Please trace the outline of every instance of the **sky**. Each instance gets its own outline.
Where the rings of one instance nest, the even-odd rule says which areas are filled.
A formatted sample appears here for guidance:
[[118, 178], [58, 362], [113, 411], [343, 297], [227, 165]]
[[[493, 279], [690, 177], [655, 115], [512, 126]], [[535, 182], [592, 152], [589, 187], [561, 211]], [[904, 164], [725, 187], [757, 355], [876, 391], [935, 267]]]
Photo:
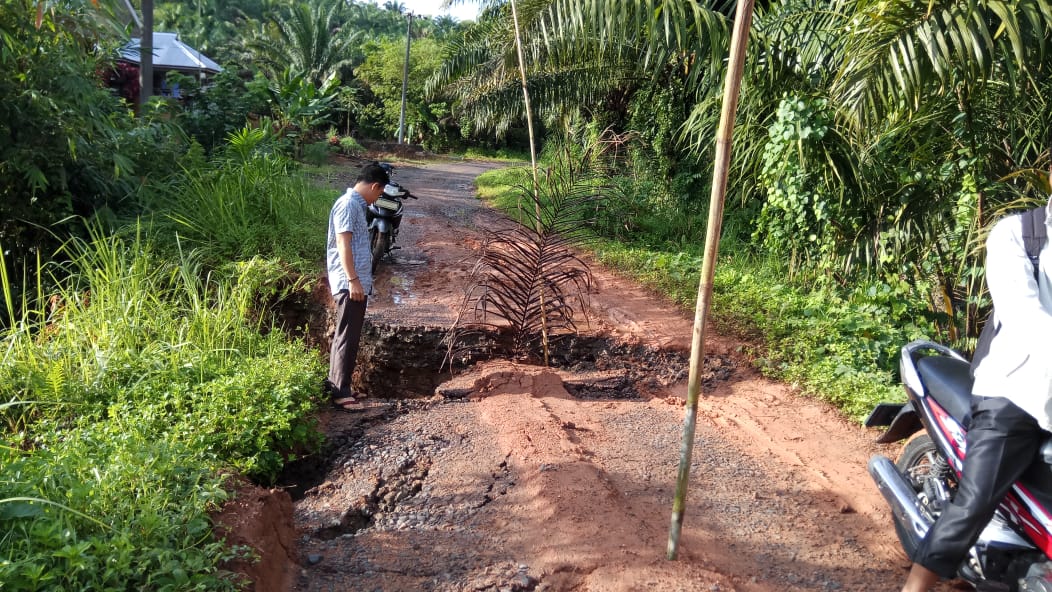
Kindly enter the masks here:
[[[475, 20], [479, 11], [479, 6], [475, 0], [467, 0], [459, 2], [454, 6], [446, 10], [439, 9], [444, 0], [396, 0], [401, 2], [406, 8], [406, 12], [413, 12], [414, 14], [430, 16], [450, 15], [458, 20]], [[383, 6], [384, 0], [372, 0], [378, 5]]]

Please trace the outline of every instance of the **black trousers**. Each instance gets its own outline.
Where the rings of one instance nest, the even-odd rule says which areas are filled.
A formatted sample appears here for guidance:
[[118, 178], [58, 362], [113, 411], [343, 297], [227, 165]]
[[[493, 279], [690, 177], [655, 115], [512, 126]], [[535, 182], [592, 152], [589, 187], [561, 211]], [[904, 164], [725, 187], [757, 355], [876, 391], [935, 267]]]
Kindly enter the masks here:
[[952, 578], [981, 532], [993, 516], [998, 506], [1014, 482], [1023, 474], [1037, 454], [1045, 434], [1035, 419], [1005, 398], [995, 397], [972, 397], [972, 420], [966, 436], [967, 443], [966, 454], [956, 496], [935, 522], [914, 554], [911, 560], [946, 578]]
[[336, 323], [330, 353], [330, 364], [327, 385], [334, 399], [353, 396], [352, 379], [356, 362], [368, 298], [361, 301], [352, 301], [347, 290], [342, 290], [334, 296], [337, 313]]

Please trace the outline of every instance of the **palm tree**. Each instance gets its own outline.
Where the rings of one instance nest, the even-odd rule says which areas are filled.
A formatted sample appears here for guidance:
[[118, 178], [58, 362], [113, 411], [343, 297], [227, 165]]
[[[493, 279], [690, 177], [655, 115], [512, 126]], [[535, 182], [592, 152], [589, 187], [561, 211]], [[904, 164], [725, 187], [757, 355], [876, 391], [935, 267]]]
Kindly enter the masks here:
[[[539, 97], [539, 111], [551, 122], [600, 102], [612, 89], [661, 76], [668, 66], [696, 60], [698, 67], [691, 68], [691, 76], [705, 76], [708, 72], [701, 64], [715, 65], [721, 59], [715, 51], [723, 46], [728, 31], [725, 15], [700, 3], [665, 2], [658, 0], [623, 2], [612, 0], [526, 0], [518, 4], [524, 47], [532, 69], [529, 73], [530, 93]], [[510, 27], [510, 16], [500, 13], [508, 9], [499, 2], [491, 2], [481, 22], [471, 29], [459, 43], [429, 87], [432, 91], [445, 87], [452, 91], [476, 126], [501, 131], [523, 116], [515, 69], [514, 39]], [[677, 42], [687, 42], [691, 49], [683, 50]]]
[[351, 62], [354, 44], [360, 33], [347, 26], [343, 11], [346, 5], [340, 0], [315, 0], [311, 3], [297, 3], [291, 6], [286, 14], [277, 16], [263, 27], [248, 43], [260, 66], [271, 79], [276, 79], [283, 71], [290, 71], [293, 75], [300, 76], [319, 87], [339, 73], [340, 68]]
[[457, 32], [460, 27], [459, 21], [454, 17], [447, 15], [441, 15], [421, 24], [422, 29], [426, 23], [427, 28], [437, 39], [443, 39], [452, 35]]

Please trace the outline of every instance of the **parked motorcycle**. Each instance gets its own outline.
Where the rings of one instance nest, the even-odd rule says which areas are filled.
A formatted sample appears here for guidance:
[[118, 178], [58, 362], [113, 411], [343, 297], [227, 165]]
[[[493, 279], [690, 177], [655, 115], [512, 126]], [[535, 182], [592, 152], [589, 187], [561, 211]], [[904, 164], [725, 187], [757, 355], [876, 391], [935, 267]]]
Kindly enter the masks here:
[[[928, 341], [914, 341], [901, 350], [900, 374], [909, 399], [905, 404], [882, 403], [873, 410], [866, 422], [866, 426], [889, 426], [877, 442], [888, 443], [903, 440], [920, 431], [925, 432], [907, 443], [897, 462], [878, 454], [868, 462], [869, 471], [892, 510], [895, 529], [903, 549], [911, 556], [935, 520], [954, 497], [966, 450], [966, 438], [972, 380], [967, 359], [951, 349]], [[1016, 482], [958, 570], [958, 575], [981, 591], [1029, 591], [1052, 592], [1052, 472], [1052, 440], [1046, 440], [1039, 455], [1020, 480]]]
[[[403, 213], [403, 200], [407, 198], [418, 199], [408, 190], [393, 181], [386, 185], [382, 194], [376, 201], [367, 208], [367, 221], [369, 228], [372, 257], [372, 271], [375, 272], [381, 259], [390, 252], [399, 248], [394, 245]], [[394, 168], [389, 164], [381, 162], [380, 166], [386, 170], [389, 176], [394, 175]]]

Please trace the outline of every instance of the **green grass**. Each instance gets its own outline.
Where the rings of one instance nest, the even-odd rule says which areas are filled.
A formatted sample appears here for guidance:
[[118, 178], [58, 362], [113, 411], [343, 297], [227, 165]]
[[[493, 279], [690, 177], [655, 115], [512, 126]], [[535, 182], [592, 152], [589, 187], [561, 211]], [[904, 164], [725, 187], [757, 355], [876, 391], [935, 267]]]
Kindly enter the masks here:
[[466, 159], [477, 160], [485, 160], [503, 162], [524, 162], [528, 163], [530, 160], [530, 155], [528, 151], [521, 151], [504, 148], [496, 149], [487, 149], [476, 147], [471, 147], [458, 154]]
[[285, 269], [279, 261], [255, 257], [208, 272], [197, 253], [169, 259], [158, 254], [140, 229], [132, 228], [122, 235], [109, 236], [93, 230], [90, 240], [71, 241], [64, 250], [69, 262], [53, 282], [62, 288], [51, 297], [29, 305], [0, 336], [0, 588], [6, 590], [234, 590], [238, 584], [220, 567], [235, 551], [214, 540], [208, 515], [227, 497], [224, 475], [243, 474], [268, 483], [292, 453], [315, 448], [319, 439], [312, 416], [323, 372], [317, 353], [260, 323], [261, 290]]
[[528, 181], [528, 168], [514, 167], [509, 167], [489, 171], [478, 177], [477, 183], [479, 197], [489, 202], [496, 207], [507, 212], [513, 212], [517, 208], [518, 194], [516, 187], [522, 185]]
[[278, 259], [303, 271], [313, 273], [320, 255], [319, 244], [323, 244], [328, 214], [335, 195], [312, 185], [297, 165], [277, 155], [256, 155], [244, 160], [219, 161], [215, 166], [188, 170], [171, 187], [156, 209], [159, 236], [181, 239], [183, 248], [196, 250], [209, 264], [246, 259], [255, 256]]
[[[903, 399], [901, 389], [896, 382], [897, 348], [926, 334], [924, 320], [910, 314], [910, 306], [878, 284], [863, 285], [845, 293], [801, 277], [790, 280], [782, 262], [758, 255], [756, 249], [730, 238], [723, 241], [715, 276], [712, 317], [719, 329], [738, 335], [755, 345], [750, 351], [757, 366], [768, 375], [794, 384], [805, 392], [830, 401], [854, 419], [862, 419], [877, 402]], [[671, 240], [638, 230], [660, 225], [660, 219], [630, 220], [637, 230], [631, 244], [600, 237], [588, 245], [599, 261], [630, 276], [691, 312], [696, 303], [701, 264], [702, 240]], [[515, 206], [512, 188], [522, 169], [504, 169], [485, 173], [476, 180], [481, 197], [514, 216]]]

